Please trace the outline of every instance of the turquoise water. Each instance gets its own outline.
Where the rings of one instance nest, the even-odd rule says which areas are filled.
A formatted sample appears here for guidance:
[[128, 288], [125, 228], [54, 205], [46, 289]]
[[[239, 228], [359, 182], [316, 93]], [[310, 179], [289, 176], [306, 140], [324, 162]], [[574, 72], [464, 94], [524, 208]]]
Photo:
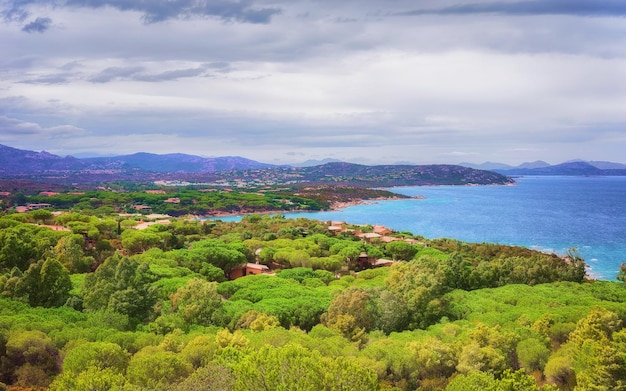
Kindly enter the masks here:
[[391, 190], [408, 195], [423, 195], [426, 199], [386, 201], [349, 207], [340, 211], [305, 213], [288, 213], [285, 217], [305, 217], [323, 220], [340, 220], [356, 224], [380, 224], [398, 231], [407, 231], [429, 238], [447, 237], [469, 242], [489, 242], [516, 245], [563, 254], [570, 248], [577, 248], [590, 266], [589, 273], [597, 279], [615, 279], [621, 262], [626, 262], [626, 177], [519, 177], [517, 186], [495, 186], [457, 187], [453, 186], [396, 188]]

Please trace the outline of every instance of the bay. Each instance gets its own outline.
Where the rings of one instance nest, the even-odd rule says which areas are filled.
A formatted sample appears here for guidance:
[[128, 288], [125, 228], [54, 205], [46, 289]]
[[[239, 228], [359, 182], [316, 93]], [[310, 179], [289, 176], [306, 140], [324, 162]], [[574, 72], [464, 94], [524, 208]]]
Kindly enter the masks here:
[[513, 186], [451, 186], [395, 188], [389, 190], [411, 196], [422, 195], [425, 199], [381, 201], [353, 206], [337, 211], [296, 213], [284, 214], [288, 218], [304, 217], [322, 220], [340, 220], [355, 224], [379, 224], [398, 231], [406, 231], [428, 238], [449, 238], [478, 243], [487, 242], [521, 246], [564, 255], [570, 248], [577, 248], [589, 266], [588, 271], [592, 278], [614, 280], [622, 262], [626, 262], [626, 177], [542, 177], [516, 178], [518, 184]]

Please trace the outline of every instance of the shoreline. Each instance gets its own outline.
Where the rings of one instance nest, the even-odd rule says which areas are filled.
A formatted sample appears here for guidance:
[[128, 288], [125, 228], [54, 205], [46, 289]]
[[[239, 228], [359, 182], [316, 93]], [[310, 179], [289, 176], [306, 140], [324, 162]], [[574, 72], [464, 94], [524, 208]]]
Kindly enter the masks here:
[[369, 205], [374, 204], [380, 201], [392, 201], [412, 199], [422, 200], [427, 198], [418, 194], [417, 196], [405, 197], [380, 197], [368, 199], [363, 199], [347, 201], [339, 201], [331, 202], [329, 209], [317, 210], [305, 210], [300, 209], [294, 210], [277, 210], [255, 211], [241, 211], [235, 212], [217, 211], [209, 213], [205, 215], [191, 215], [190, 217], [195, 220], [204, 219], [218, 219], [221, 217], [230, 217], [250, 215], [274, 215], [274, 214], [318, 212], [325, 212], [340, 211], [346, 208], [359, 205]]

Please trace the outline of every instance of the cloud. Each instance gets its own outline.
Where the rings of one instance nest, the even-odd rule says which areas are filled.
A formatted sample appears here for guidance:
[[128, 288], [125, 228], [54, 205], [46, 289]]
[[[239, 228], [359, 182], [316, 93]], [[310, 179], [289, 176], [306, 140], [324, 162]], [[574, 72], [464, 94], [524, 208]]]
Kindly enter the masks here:
[[47, 17], [38, 17], [37, 19], [25, 25], [21, 30], [28, 33], [37, 32], [42, 33], [49, 29], [52, 23], [52, 19]]
[[171, 80], [177, 80], [177, 79], [193, 77], [204, 75], [207, 71], [203, 68], [189, 68], [187, 69], [182, 69], [167, 71], [156, 74], [141, 75], [137, 75], [133, 76], [133, 79], [138, 81], [155, 82]]
[[[224, 21], [259, 24], [265, 24], [271, 22], [272, 17], [281, 13], [281, 9], [273, 7], [255, 7], [251, 0], [68, 0], [64, 1], [52, 0], [10, 0], [2, 13], [5, 20], [16, 20], [25, 19], [29, 13], [24, 9], [29, 5], [45, 5], [54, 7], [91, 8], [95, 9], [104, 7], [108, 7], [123, 11], [132, 11], [141, 13], [143, 20], [147, 23], [154, 23], [174, 19], [186, 19], [194, 17], [216, 17]], [[35, 24], [30, 28], [35, 28]]]
[[[210, 70], [220, 73], [225, 73], [230, 71], [229, 64], [217, 63], [215, 64], [204, 64], [198, 67], [167, 70], [160, 72], [148, 72], [145, 66], [127, 66], [109, 67], [88, 78], [89, 81], [96, 83], [105, 83], [113, 81], [122, 81], [126, 80], [144, 82], [158, 82], [178, 80], [186, 78], [205, 77], [211, 77]], [[40, 83], [47, 84], [62, 83], [68, 80], [73, 75], [69, 73], [62, 73], [58, 74], [44, 76], [34, 79], [27, 80], [21, 82], [28, 83]]]
[[66, 84], [74, 80], [76, 75], [71, 73], [58, 73], [56, 74], [45, 75], [29, 79], [25, 79], [17, 82], [28, 84], [42, 84], [47, 85], [62, 84]]
[[70, 137], [83, 134], [86, 130], [70, 125], [64, 125], [48, 127], [43, 127], [39, 124], [20, 120], [0, 115], [0, 138], [8, 140], [18, 140], [24, 138], [29, 138], [38, 137], [49, 138]]
[[458, 4], [442, 8], [420, 9], [399, 13], [402, 15], [426, 15], [430, 14], [449, 15], [464, 15], [489, 13], [493, 14], [514, 15], [569, 15], [587, 17], [626, 17], [626, 3], [622, 0], [535, 0], [531, 1], [501, 2], [471, 3]]
[[144, 70], [143, 66], [129, 66], [125, 67], [110, 67], [105, 69], [96, 75], [90, 78], [89, 81], [96, 83], [104, 83], [112, 81], [118, 79], [122, 79], [130, 77]]
[[30, 13], [23, 9], [18, 6], [20, 5], [14, 5], [14, 6], [0, 11], [0, 15], [2, 15], [2, 17], [6, 22], [10, 22], [15, 21], [20, 23], [26, 20], [30, 14]]
[[[257, 0], [0, 0], [0, 44], [3, 48], [0, 64], [0, 115], [21, 120], [11, 133], [0, 130], [0, 137], [29, 138], [37, 147], [71, 153], [87, 150], [96, 152], [115, 151], [125, 139], [127, 152], [191, 152], [204, 155], [237, 154], [262, 160], [283, 159], [290, 151], [301, 156], [369, 157], [373, 159], [439, 161], [462, 159], [478, 152], [477, 160], [537, 160], [556, 153], [577, 155], [583, 150], [596, 160], [623, 158], [617, 147], [626, 148], [624, 105], [626, 101], [626, 34], [625, 1], [531, 0]], [[47, 34], [24, 34], [20, 29], [40, 15], [54, 20]], [[69, 124], [89, 132], [56, 140], [42, 136], [51, 129], [64, 134], [57, 124]], [[513, 146], [529, 151], [526, 156], [505, 153]], [[412, 10], [420, 18], [391, 16]]]

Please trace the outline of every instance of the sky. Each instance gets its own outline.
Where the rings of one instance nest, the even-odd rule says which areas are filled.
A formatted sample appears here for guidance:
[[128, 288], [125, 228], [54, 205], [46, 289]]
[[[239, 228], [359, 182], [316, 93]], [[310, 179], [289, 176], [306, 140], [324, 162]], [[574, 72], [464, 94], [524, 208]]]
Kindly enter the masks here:
[[78, 156], [112, 156], [138, 152], [194, 154], [204, 156], [241, 156], [268, 163], [292, 163], [329, 158], [368, 164], [410, 163], [423, 164], [491, 161], [512, 164], [540, 160], [555, 164], [572, 159], [626, 161], [626, 0], [125, 0], [0, 0], [0, 143], [17, 148]]

